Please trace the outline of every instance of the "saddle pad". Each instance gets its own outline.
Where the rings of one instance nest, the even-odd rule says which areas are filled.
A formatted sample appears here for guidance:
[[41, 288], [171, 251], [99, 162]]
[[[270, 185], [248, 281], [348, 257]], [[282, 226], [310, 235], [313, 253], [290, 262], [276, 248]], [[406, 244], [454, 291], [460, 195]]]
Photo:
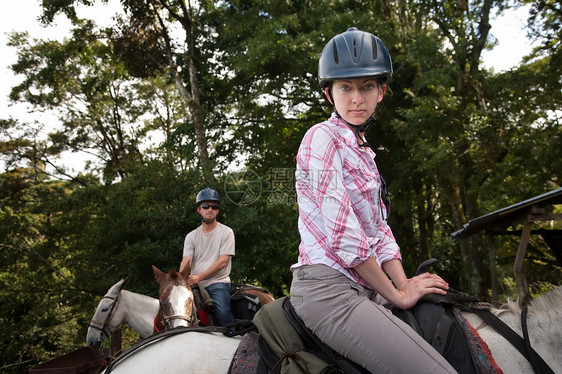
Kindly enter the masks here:
[[503, 374], [502, 370], [497, 365], [492, 356], [489, 348], [486, 344], [463, 316], [459, 309], [453, 308], [454, 313], [467, 339], [468, 344], [472, 353], [473, 358], [480, 374]]
[[258, 364], [260, 357], [260, 353], [258, 347], [258, 342], [259, 334], [253, 332], [249, 332], [244, 335], [234, 355], [228, 374], [252, 374], [258, 372]]

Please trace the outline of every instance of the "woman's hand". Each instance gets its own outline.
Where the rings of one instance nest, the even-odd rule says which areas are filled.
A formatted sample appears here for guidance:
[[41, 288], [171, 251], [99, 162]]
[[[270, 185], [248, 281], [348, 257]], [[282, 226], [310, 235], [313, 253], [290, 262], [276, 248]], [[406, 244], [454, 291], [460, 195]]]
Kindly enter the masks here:
[[445, 295], [449, 287], [447, 282], [445, 282], [439, 275], [428, 273], [424, 273], [411, 278], [401, 284], [398, 290], [400, 296], [398, 300], [394, 301], [396, 306], [402, 309], [408, 309], [413, 307], [418, 301], [421, 298], [427, 294], [433, 293]]
[[398, 290], [379, 266], [374, 258], [369, 258], [368, 260], [354, 268], [357, 272], [371, 288], [380, 294], [393, 305], [402, 309], [408, 309], [413, 307], [421, 297], [429, 293], [446, 294], [445, 290], [449, 289], [448, 285], [442, 278], [434, 274], [426, 273], [407, 279], [397, 261], [386, 267], [390, 272], [398, 286]]

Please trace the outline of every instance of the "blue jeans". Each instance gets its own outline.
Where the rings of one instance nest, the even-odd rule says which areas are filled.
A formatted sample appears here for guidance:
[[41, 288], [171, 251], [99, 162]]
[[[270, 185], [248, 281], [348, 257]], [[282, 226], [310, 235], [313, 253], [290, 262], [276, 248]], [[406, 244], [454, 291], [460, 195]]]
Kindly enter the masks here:
[[205, 287], [210, 297], [214, 300], [216, 309], [214, 314], [215, 322], [218, 326], [224, 326], [229, 323], [233, 321], [233, 318], [230, 311], [230, 292], [231, 288], [230, 283], [215, 283]]

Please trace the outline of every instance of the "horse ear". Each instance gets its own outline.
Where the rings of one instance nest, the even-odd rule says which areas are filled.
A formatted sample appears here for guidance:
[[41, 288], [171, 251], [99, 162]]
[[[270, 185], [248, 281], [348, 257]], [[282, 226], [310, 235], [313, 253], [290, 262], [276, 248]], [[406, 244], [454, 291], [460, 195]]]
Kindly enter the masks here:
[[121, 289], [125, 289], [124, 288], [127, 284], [131, 278], [132, 276], [133, 275], [128, 275], [123, 281], [122, 286], [121, 284]]
[[180, 273], [183, 277], [187, 280], [190, 274], [189, 275], [189, 270], [188, 266], [185, 266]]
[[159, 284], [164, 277], [165, 279], [166, 274], [159, 270], [156, 266], [152, 265], [153, 271], [156, 279]]

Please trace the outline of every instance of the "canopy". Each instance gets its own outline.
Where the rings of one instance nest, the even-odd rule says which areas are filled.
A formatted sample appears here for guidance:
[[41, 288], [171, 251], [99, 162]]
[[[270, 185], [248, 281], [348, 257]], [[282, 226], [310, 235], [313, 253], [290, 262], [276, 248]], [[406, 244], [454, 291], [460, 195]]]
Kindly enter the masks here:
[[461, 229], [452, 233], [451, 236], [455, 242], [468, 237], [482, 230], [493, 231], [504, 229], [515, 223], [521, 223], [525, 221], [530, 210], [533, 206], [541, 208], [551, 205], [562, 204], [562, 187], [507, 207], [471, 220], [464, 224]]
[[[520, 235], [520, 242], [514, 266], [514, 275], [518, 290], [519, 302], [522, 306], [527, 303], [530, 297], [527, 282], [522, 270], [523, 261], [530, 235], [541, 235], [555, 256], [558, 262], [562, 265], [562, 230], [550, 230], [544, 229], [532, 230], [532, 223], [542, 221], [562, 220], [562, 213], [546, 213], [544, 208], [551, 205], [562, 204], [562, 187], [554, 190], [507, 207], [471, 220], [464, 224], [462, 228], [452, 233], [451, 237], [457, 242], [483, 230], [492, 235]], [[523, 224], [523, 230], [507, 230], [513, 224]], [[496, 293], [494, 287], [495, 283], [492, 279], [492, 295]], [[490, 263], [491, 270], [496, 264]], [[495, 255], [491, 254], [491, 258], [495, 258]]]

